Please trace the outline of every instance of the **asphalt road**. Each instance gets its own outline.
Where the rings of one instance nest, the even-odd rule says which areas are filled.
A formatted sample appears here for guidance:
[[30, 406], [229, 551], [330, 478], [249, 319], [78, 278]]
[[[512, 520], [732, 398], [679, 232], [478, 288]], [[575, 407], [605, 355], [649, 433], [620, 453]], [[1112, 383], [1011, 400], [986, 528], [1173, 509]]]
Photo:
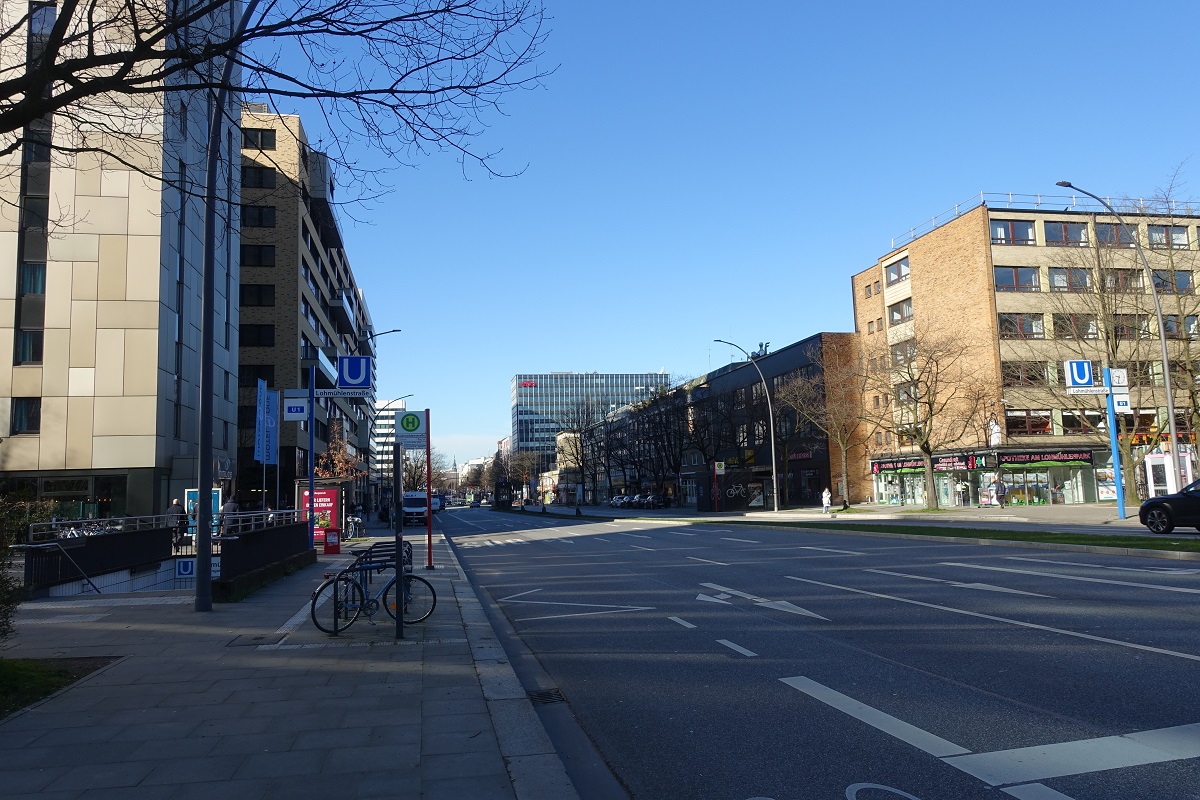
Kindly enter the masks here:
[[497, 513], [486, 509], [454, 509], [438, 517], [466, 569], [490, 596], [557, 686], [609, 765], [634, 798], [909, 800], [1063, 800], [1200, 799], [1200, 563], [705, 524], [547, 519], [535, 513]]

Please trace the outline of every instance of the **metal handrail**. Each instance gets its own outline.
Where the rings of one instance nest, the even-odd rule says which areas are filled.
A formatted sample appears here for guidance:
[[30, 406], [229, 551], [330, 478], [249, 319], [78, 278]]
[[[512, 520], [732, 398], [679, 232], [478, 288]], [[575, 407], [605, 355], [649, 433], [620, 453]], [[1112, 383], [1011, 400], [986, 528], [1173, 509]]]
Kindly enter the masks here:
[[[95, 519], [81, 519], [31, 523], [27, 540], [32, 544], [122, 532], [151, 529], [175, 528], [180, 520], [179, 515], [167, 514], [144, 516]], [[256, 511], [214, 515], [213, 522], [214, 532], [221, 524], [222, 519], [226, 521], [225, 531], [247, 532], [297, 522], [302, 512], [294, 510], [280, 511]], [[190, 517], [184, 517], [190, 527], [195, 525], [195, 520]]]

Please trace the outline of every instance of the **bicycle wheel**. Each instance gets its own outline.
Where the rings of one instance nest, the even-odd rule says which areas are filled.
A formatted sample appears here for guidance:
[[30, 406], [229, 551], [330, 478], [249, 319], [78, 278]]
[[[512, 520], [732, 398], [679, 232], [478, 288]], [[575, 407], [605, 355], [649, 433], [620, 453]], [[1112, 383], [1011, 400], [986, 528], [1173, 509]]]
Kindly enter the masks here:
[[357, 581], [345, 575], [339, 575], [324, 582], [314, 593], [311, 603], [311, 616], [314, 623], [321, 631], [334, 635], [347, 628], [356, 620], [364, 605], [364, 596], [362, 588]]
[[[436, 605], [436, 593], [431, 585], [424, 579], [418, 576], [405, 574], [402, 579], [406, 588], [404, 593], [405, 599], [403, 614], [403, 620], [405, 624], [415, 624], [427, 619], [432, 613]], [[394, 619], [396, 606], [396, 581], [387, 588], [385, 595], [385, 607]]]

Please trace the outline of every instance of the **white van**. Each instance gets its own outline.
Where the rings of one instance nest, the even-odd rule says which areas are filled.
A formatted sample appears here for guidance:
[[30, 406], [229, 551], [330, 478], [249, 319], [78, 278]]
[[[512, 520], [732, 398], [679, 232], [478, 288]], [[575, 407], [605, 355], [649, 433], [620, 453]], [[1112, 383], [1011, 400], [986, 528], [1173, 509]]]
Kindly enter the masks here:
[[427, 495], [423, 492], [406, 492], [403, 497], [402, 508], [405, 522], [414, 521], [425, 521], [429, 514], [429, 505]]

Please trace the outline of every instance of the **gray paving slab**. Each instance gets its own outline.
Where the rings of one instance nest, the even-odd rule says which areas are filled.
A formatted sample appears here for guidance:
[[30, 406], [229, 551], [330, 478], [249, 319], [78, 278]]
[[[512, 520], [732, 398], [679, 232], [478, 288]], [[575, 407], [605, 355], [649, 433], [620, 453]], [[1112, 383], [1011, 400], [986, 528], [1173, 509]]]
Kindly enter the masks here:
[[350, 557], [319, 554], [318, 563], [272, 584], [241, 603], [216, 605], [211, 612], [195, 612], [191, 594], [172, 592], [56, 599], [25, 603], [18, 612], [18, 636], [0, 645], [0, 658], [110, 656], [114, 663], [34, 706], [0, 720], [0, 792], [5, 798], [158, 800], [173, 799], [301, 800], [320, 797], [537, 800], [578, 798], [452, 552], [439, 535], [432, 550], [436, 570], [420, 572], [438, 591], [438, 606], [427, 624], [405, 627], [404, 639], [396, 641], [394, 623], [357, 624], [336, 639], [319, 632], [308, 618], [307, 602], [324, 575]]

